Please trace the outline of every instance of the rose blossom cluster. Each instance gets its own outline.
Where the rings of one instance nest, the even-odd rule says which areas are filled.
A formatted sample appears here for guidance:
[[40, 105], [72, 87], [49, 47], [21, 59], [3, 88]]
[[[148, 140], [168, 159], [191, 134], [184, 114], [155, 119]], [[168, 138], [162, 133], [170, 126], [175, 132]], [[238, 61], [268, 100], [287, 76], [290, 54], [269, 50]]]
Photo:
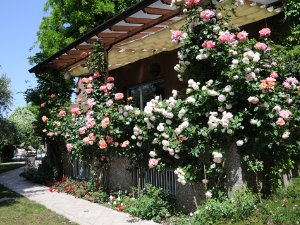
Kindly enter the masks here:
[[212, 153], [213, 157], [213, 162], [218, 163], [218, 164], [222, 162], [223, 155], [221, 155], [223, 154], [218, 152], [214, 152]]
[[133, 135], [130, 137], [134, 140], [138, 140], [137, 141], [136, 145], [139, 147], [143, 146], [142, 145], [141, 141], [143, 140], [143, 132], [139, 127], [135, 126], [134, 125], [133, 131]]
[[214, 18], [216, 14], [215, 13], [213, 10], [205, 9], [207, 10], [204, 10], [200, 12], [200, 16], [203, 20], [205, 22], [209, 22], [213, 19], [211, 18]]
[[298, 81], [295, 77], [289, 77], [283, 82], [283, 86], [288, 89], [291, 89], [297, 87]]
[[185, 177], [185, 173], [181, 168], [177, 168], [174, 172], [177, 176], [178, 177], [177, 181], [183, 185], [187, 184], [186, 183]]
[[208, 122], [209, 129], [214, 129], [218, 127], [220, 125], [224, 128], [228, 128], [230, 121], [233, 117], [232, 113], [224, 111], [222, 114], [222, 118], [221, 119], [217, 118], [218, 114], [218, 112], [212, 112], [208, 113], [210, 114]]
[[279, 126], [284, 126], [289, 119], [292, 114], [291, 111], [287, 110], [288, 109], [282, 110], [280, 109], [276, 112], [278, 112], [280, 117], [277, 119], [276, 124]]

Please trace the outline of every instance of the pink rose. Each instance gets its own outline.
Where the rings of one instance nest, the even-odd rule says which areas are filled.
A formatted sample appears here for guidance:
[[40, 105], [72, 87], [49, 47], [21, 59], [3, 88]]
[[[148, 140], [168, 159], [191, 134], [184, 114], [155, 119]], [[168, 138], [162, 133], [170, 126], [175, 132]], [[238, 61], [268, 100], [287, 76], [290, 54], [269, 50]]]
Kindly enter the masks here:
[[195, 5], [199, 3], [201, 1], [199, 0], [185, 0], [186, 5], [193, 5], [194, 4]]
[[124, 98], [124, 94], [122, 93], [116, 93], [115, 95], [115, 99], [116, 101], [121, 100]]
[[286, 81], [284, 81], [283, 84], [284, 87], [288, 89], [292, 89], [290, 88], [292, 87], [290, 83]]
[[276, 120], [276, 125], [283, 126], [285, 125], [285, 123], [284, 119], [280, 118], [278, 118], [277, 122]]
[[86, 103], [88, 107], [88, 108], [92, 109], [93, 107], [94, 105], [95, 107], [96, 103], [94, 99], [95, 98], [88, 98], [86, 102]]
[[69, 152], [71, 152], [73, 148], [73, 145], [69, 143], [65, 145], [67, 146], [66, 147]]
[[85, 88], [85, 92], [88, 94], [92, 93], [93, 91], [93, 89], [88, 89], [90, 88], [86, 89]]
[[243, 42], [247, 40], [248, 34], [246, 31], [242, 31], [237, 34], [237, 38], [238, 38], [240, 42]]
[[211, 40], [205, 40], [202, 44], [202, 46], [203, 48], [212, 49], [215, 47], [215, 42]]
[[113, 138], [110, 136], [106, 136], [106, 140], [108, 143], [112, 143], [113, 142]]
[[105, 85], [101, 85], [103, 86], [100, 86], [99, 90], [104, 92], [107, 91], [107, 87]]
[[231, 43], [235, 41], [235, 34], [231, 33], [230, 34], [227, 30], [226, 32], [221, 32], [219, 37], [219, 41], [222, 43]]
[[108, 117], [104, 118], [101, 122], [101, 127], [105, 129], [106, 127], [107, 129], [107, 127], [110, 123], [110, 121]]
[[268, 48], [268, 46], [266, 44], [259, 42], [255, 44], [254, 48], [258, 50], [266, 51]]
[[276, 72], [272, 72], [270, 75], [271, 78], [277, 79], [278, 78], [278, 74]]
[[99, 143], [99, 148], [102, 149], [106, 149], [107, 148], [107, 144], [105, 140], [100, 140]]
[[215, 16], [215, 12], [211, 10], [207, 9], [208, 10], [201, 11], [200, 16], [205, 22], [209, 22], [211, 19], [212, 18]]
[[107, 83], [106, 87], [108, 91], [109, 90], [112, 90], [114, 86], [114, 84], [112, 83]]
[[54, 121], [54, 124], [58, 126], [61, 126], [61, 123], [58, 121]]
[[172, 42], [179, 42], [182, 36], [183, 32], [179, 30], [175, 30], [177, 31], [172, 31], [172, 35], [171, 36]]
[[96, 135], [95, 137], [94, 133], [90, 133], [88, 136], [90, 140], [95, 141], [96, 139]]
[[42, 116], [42, 121], [45, 123], [48, 119], [48, 117], [44, 116]]
[[93, 76], [94, 79], [100, 77], [100, 75], [98, 71], [94, 73]]
[[42, 102], [44, 103], [41, 103], [40, 107], [43, 108], [46, 106], [46, 102]]
[[152, 158], [150, 159], [149, 160], [149, 164], [148, 164], [150, 169], [155, 168], [158, 164], [158, 160], [153, 158]]
[[91, 140], [87, 137], [86, 137], [82, 140], [84, 143], [84, 144], [88, 145], [90, 141]]
[[79, 128], [79, 131], [80, 135], [86, 134], [85, 133], [87, 129], [86, 127], [81, 127], [83, 128]]
[[54, 134], [56, 133], [51, 132], [47, 133], [47, 136], [51, 137], [56, 135]]
[[266, 38], [270, 36], [271, 32], [272, 31], [268, 28], [264, 28], [259, 31], [260, 37], [261, 38]]
[[127, 140], [125, 141], [120, 145], [122, 148], [125, 148], [131, 143]]
[[72, 115], [80, 115], [81, 113], [79, 108], [77, 107], [73, 108], [71, 110]]
[[110, 107], [111, 106], [113, 105], [113, 100], [108, 100], [106, 103], [106, 105]]
[[50, 98], [51, 97], [53, 99], [57, 96], [55, 94], [51, 94]]
[[280, 118], [281, 116], [284, 120], [288, 120], [292, 113], [288, 110], [283, 110], [279, 111]]

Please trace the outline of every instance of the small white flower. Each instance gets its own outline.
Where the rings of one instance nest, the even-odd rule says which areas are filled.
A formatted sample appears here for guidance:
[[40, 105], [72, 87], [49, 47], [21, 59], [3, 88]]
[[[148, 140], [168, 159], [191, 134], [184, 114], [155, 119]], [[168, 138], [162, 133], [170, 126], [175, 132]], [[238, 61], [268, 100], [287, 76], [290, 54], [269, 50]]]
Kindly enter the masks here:
[[210, 96], [214, 96], [213, 97], [218, 95], [218, 93], [217, 92], [213, 90], [209, 90], [208, 93]]
[[251, 119], [250, 122], [251, 125], [257, 125], [257, 121], [258, 122], [256, 119]]
[[169, 142], [167, 140], [163, 140], [162, 143], [163, 146], [169, 146]]
[[190, 96], [186, 99], [187, 104], [188, 103], [194, 104], [196, 101], [194, 97]]
[[232, 62], [233, 65], [238, 65], [239, 61], [237, 59], [233, 59]]
[[212, 153], [213, 155], [213, 161], [216, 163], [221, 163], [222, 161], [222, 157], [224, 156], [220, 153], [218, 152], [214, 152]]
[[242, 140], [238, 140], [236, 143], [237, 146], [239, 147], [244, 145], [244, 141]]
[[212, 193], [209, 191], [208, 190], [205, 194], [206, 198], [209, 198], [207, 199], [212, 198]]
[[228, 129], [227, 132], [227, 134], [232, 135], [233, 134], [233, 130], [232, 129]]
[[282, 136], [283, 139], [288, 139], [290, 135], [290, 132], [289, 131], [285, 131], [283, 135]]
[[203, 184], [207, 184], [208, 182], [208, 180], [207, 179], [203, 179], [202, 182]]
[[227, 85], [224, 89], [224, 91], [228, 93], [231, 92], [232, 88], [230, 85]]
[[248, 99], [248, 102], [253, 104], [257, 104], [259, 101], [259, 99], [258, 98], [254, 96], [250, 96]]
[[150, 151], [149, 155], [151, 156], [149, 157], [155, 158], [157, 155], [155, 151]]

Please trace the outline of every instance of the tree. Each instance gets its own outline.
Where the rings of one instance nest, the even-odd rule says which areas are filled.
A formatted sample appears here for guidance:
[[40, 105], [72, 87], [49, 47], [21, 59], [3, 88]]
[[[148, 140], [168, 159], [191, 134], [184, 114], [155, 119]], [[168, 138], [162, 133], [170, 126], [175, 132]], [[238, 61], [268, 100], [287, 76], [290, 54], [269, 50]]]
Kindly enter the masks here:
[[123, 0], [115, 0], [111, 1], [105, 0], [85, 0], [81, 1], [65, 0], [48, 0], [44, 7], [44, 12], [50, 12], [50, 15], [44, 17], [40, 25], [37, 35], [38, 38], [37, 43], [42, 51], [31, 58], [31, 61], [37, 63], [55, 53], [59, 50], [72, 42], [80, 36], [87, 32], [91, 29], [111, 18], [114, 14], [122, 11], [138, 1], [139, 0], [131, 0], [127, 1]]
[[7, 111], [12, 103], [12, 92], [10, 89], [10, 80], [5, 74], [1, 74], [3, 75], [0, 75], [0, 117], [3, 117], [3, 113]]
[[25, 146], [31, 146], [35, 148], [38, 148], [40, 144], [41, 140], [40, 138], [36, 136], [34, 131], [33, 128], [33, 123], [36, 121], [34, 113], [32, 113], [36, 111], [36, 107], [29, 105], [30, 106], [22, 107], [18, 107], [14, 112], [14, 113], [9, 116], [8, 121], [13, 124], [14, 124], [16, 130], [15, 135], [14, 144], [19, 144], [24, 143]]

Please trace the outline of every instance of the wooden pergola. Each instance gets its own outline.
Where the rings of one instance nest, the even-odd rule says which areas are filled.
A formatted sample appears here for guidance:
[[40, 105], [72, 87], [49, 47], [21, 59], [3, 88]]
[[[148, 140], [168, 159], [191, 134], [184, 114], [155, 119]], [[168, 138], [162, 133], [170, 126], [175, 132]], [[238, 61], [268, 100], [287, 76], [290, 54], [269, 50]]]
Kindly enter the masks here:
[[[105, 49], [108, 53], [109, 70], [115, 69], [119, 67], [127, 65], [136, 61], [164, 51], [170, 51], [179, 47], [178, 45], [174, 45], [170, 40], [170, 30], [181, 28], [185, 22], [185, 15], [175, 6], [171, 6], [171, 0], [144, 0], [92, 30], [46, 60], [30, 69], [29, 72], [39, 74], [45, 72], [68, 70], [74, 75], [80, 75], [89, 71], [81, 66], [81, 61], [85, 59], [89, 55], [84, 53], [90, 53], [92, 50], [93, 43], [99, 40], [103, 43]], [[258, 4], [248, 3], [238, 8], [234, 17], [232, 23], [242, 25], [254, 22], [277, 14], [276, 10], [270, 11]]]

